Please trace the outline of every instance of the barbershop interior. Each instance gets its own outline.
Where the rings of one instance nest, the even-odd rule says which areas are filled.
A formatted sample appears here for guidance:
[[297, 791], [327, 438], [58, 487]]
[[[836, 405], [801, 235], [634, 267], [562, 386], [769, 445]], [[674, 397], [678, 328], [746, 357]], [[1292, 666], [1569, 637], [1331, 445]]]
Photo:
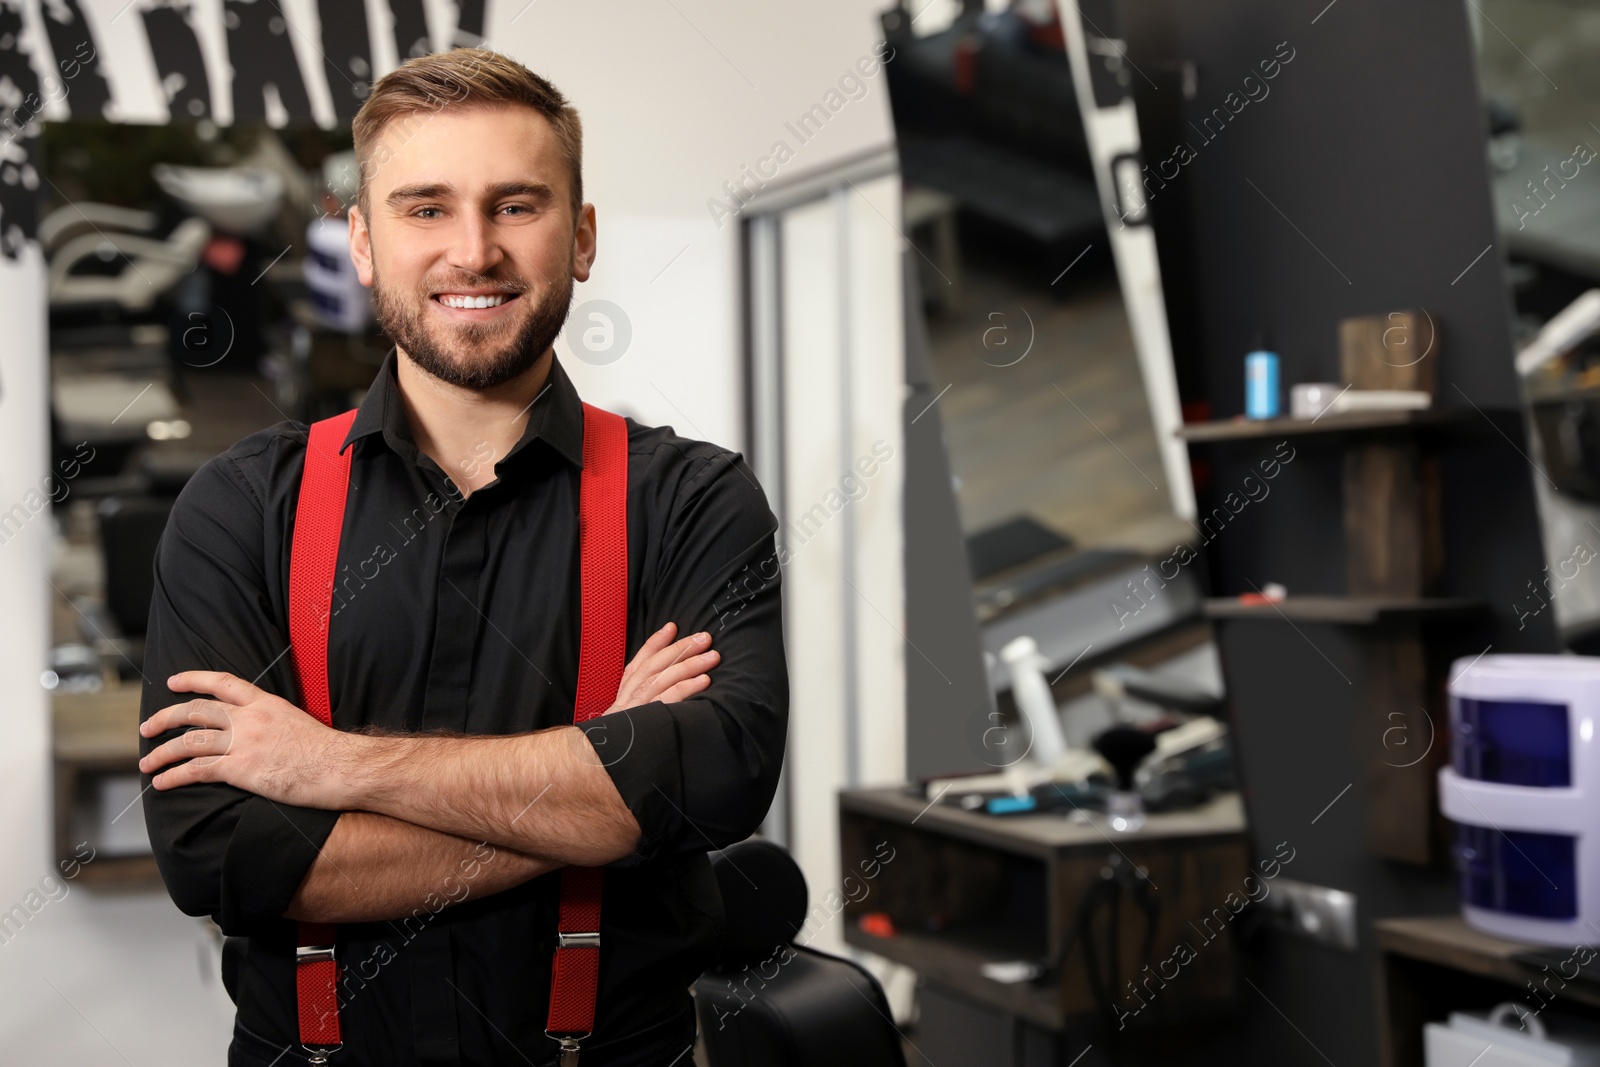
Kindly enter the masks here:
[[359, 405], [391, 350], [351, 261], [347, 218], [360, 178], [349, 125], [373, 81], [408, 57], [465, 46], [503, 51], [559, 85], [583, 116], [585, 200], [596, 205], [600, 251], [554, 349], [585, 401], [742, 454], [777, 520], [790, 711], [783, 774], [759, 835], [710, 855], [725, 922], [720, 959], [693, 984], [699, 1066], [851, 1064], [866, 1067], [1501, 1067], [1600, 1064], [1600, 806], [1600, 335], [1600, 0], [824, 0], [789, 10], [710, 0], [619, 7], [512, 0], [0, 0], [0, 507], [0, 674], [10, 706], [0, 768], [0, 1043], [6, 1062], [185, 1067], [226, 1062], [236, 1014], [218, 922], [175, 907], [147, 837], [137, 729], [155, 555], [176, 499], [202, 465], [258, 429], [325, 418]]

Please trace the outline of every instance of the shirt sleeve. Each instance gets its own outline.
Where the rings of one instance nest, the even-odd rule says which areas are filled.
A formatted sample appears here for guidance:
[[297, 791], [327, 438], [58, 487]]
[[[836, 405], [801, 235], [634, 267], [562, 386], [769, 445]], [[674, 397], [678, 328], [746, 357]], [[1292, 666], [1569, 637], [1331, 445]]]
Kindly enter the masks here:
[[[215, 458], [193, 477], [176, 502], [156, 553], [153, 596], [146, 638], [141, 718], [197, 695], [169, 691], [165, 681], [176, 672], [199, 669], [230, 672], [290, 700], [297, 694], [285, 635], [274, 613], [267, 579], [265, 526], [261, 499], [230, 454]], [[186, 914], [213, 916], [226, 934], [260, 933], [278, 923], [340, 813], [278, 804], [225, 783], [196, 783], [158, 792], [150, 787], [150, 775], [142, 775], [144, 816], [157, 864], [174, 903]], [[171, 731], [141, 742], [141, 755], [183, 731]]]
[[636, 851], [613, 865], [636, 866], [658, 856], [720, 849], [750, 836], [761, 824], [775, 794], [786, 741], [789, 692], [783, 643], [777, 523], [762, 489], [740, 454], [720, 451], [687, 479], [665, 531], [663, 549], [642, 632], [648, 635], [671, 620], [681, 636], [707, 630], [721, 659], [710, 672], [711, 684], [691, 699], [673, 703], [654, 702], [593, 719], [582, 725], [642, 831]]

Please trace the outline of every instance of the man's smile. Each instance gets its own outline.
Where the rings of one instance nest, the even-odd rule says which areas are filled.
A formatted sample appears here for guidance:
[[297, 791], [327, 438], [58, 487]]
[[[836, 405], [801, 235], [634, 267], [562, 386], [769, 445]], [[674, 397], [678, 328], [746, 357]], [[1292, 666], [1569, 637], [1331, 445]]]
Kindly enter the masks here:
[[503, 290], [480, 290], [466, 291], [435, 292], [431, 298], [436, 304], [453, 312], [465, 313], [472, 318], [488, 318], [492, 315], [475, 314], [477, 312], [492, 312], [516, 300], [520, 294]]

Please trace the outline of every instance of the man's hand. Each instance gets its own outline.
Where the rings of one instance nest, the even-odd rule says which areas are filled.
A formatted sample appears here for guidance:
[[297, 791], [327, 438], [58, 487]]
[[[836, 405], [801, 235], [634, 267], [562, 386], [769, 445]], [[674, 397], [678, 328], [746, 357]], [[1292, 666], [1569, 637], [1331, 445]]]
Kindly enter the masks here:
[[[317, 719], [289, 702], [225, 672], [188, 671], [167, 679], [171, 691], [208, 694], [216, 699], [199, 698], [159, 710], [139, 725], [144, 738], [189, 726], [196, 727], [160, 745], [139, 761], [140, 771], [154, 774], [152, 785], [160, 791], [198, 782], [224, 782], [271, 800], [308, 807], [343, 810], [341, 785], [350, 761], [353, 735], [323, 726]], [[188, 761], [160, 773], [155, 771], [181, 760]]]
[[670, 703], [684, 700], [706, 688], [710, 683], [709, 672], [719, 660], [719, 653], [710, 649], [710, 634], [703, 631], [672, 643], [677, 624], [669, 622], [647, 640], [624, 671], [616, 700], [606, 713], [658, 701]]
[[[329, 810], [345, 810], [351, 806], [344, 788], [353, 761], [359, 761], [361, 737], [326, 727], [300, 708], [236, 676], [224, 672], [192, 671], [175, 675], [167, 681], [171, 691], [211, 695], [161, 709], [140, 724], [140, 734], [148, 739], [170, 730], [195, 727], [157, 747], [139, 761], [140, 771], [153, 774], [152, 785], [160, 791], [198, 782], [223, 782], [278, 802]], [[626, 668], [611, 712], [656, 701], [677, 702], [705, 689], [720, 654], [709, 649], [710, 635], [704, 632], [673, 642], [676, 625], [669, 622], [648, 639]]]

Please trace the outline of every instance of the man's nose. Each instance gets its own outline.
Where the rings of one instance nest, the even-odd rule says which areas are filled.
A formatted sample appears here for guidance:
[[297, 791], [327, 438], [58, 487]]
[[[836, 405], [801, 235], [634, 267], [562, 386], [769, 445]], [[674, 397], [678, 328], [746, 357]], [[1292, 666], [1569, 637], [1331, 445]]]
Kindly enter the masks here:
[[479, 274], [487, 272], [504, 259], [504, 253], [498, 242], [498, 238], [492, 219], [483, 212], [475, 211], [463, 214], [461, 225], [448, 251], [447, 259], [452, 266]]

